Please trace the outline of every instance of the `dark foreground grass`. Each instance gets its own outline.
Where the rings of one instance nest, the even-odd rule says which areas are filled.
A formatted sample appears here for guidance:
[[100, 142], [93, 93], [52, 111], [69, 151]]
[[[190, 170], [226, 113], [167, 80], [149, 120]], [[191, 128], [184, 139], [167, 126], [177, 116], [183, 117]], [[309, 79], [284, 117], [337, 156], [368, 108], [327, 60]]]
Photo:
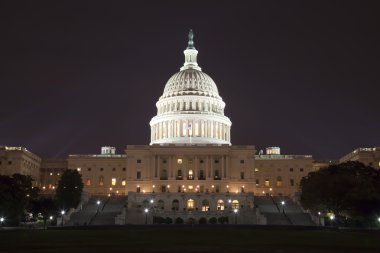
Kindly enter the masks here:
[[301, 230], [293, 228], [282, 229], [274, 228], [242, 227], [173, 227], [127, 227], [101, 228], [89, 230], [34, 230], [0, 231], [0, 252], [63, 252], [67, 253], [86, 252], [96, 253], [127, 252], [225, 252], [233, 253], [238, 252], [290, 252], [294, 253], [301, 252], [322, 252], [326, 253], [333, 252], [380, 252], [380, 233], [375, 231], [344, 231], [322, 230]]

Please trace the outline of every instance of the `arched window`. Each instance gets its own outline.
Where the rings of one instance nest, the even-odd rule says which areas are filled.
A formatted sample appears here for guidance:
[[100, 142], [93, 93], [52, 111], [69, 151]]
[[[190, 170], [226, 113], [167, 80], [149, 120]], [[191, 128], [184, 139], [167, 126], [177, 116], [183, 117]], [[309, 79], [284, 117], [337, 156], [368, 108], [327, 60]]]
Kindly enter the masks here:
[[172, 201], [172, 210], [178, 211], [179, 209], [179, 201], [175, 199], [175, 200]]
[[218, 200], [217, 203], [217, 210], [223, 211], [224, 209], [224, 201], [222, 200]]
[[104, 178], [105, 177], [101, 176], [99, 178], [99, 186], [103, 186], [104, 184]]
[[203, 212], [208, 211], [209, 211], [209, 201], [207, 200], [203, 200], [202, 203], [202, 210]]
[[157, 208], [160, 209], [164, 209], [164, 205], [165, 205], [163, 200], [158, 200], [157, 204]]
[[235, 209], [239, 209], [239, 201], [237, 200], [233, 200], [232, 203], [232, 208]]
[[193, 199], [189, 199], [187, 202], [187, 209], [191, 211], [192, 210], [193, 210], [195, 205], [195, 201]]

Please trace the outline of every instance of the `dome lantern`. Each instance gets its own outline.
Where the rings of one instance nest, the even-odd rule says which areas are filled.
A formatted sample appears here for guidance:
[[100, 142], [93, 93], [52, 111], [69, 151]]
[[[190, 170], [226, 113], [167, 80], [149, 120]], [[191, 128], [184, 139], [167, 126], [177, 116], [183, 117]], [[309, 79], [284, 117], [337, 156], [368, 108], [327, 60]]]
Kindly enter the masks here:
[[189, 38], [188, 42], [188, 46], [185, 51], [184, 49], [185, 61], [184, 66], [180, 69], [181, 71], [187, 69], [195, 69], [200, 71], [202, 69], [198, 66], [197, 59], [198, 51], [195, 49], [193, 40], [194, 36], [192, 29], [190, 29], [188, 37]]

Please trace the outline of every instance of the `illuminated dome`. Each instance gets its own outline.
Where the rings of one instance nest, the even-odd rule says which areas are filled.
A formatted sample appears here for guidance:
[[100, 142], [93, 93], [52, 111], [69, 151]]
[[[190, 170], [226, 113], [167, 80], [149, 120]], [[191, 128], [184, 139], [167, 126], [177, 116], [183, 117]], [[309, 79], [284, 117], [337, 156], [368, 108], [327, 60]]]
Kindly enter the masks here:
[[151, 144], [167, 144], [171, 143], [194, 144], [226, 144], [231, 145], [230, 140], [230, 133], [231, 121], [224, 114], [225, 103], [219, 95], [217, 87], [215, 83], [207, 74], [202, 71], [197, 62], [197, 56], [198, 52], [194, 47], [192, 31], [190, 29], [188, 47], [184, 52], [185, 56], [185, 62], [183, 67], [169, 79], [165, 87], [164, 92], [156, 104], [157, 108], [157, 116], [153, 117], [150, 123], [151, 129]]
[[205, 73], [199, 70], [190, 68], [181, 71], [175, 74], [170, 78], [165, 87], [163, 95], [160, 99], [176, 96], [192, 95], [196, 95], [213, 97], [221, 99], [218, 93], [217, 87], [214, 81]]

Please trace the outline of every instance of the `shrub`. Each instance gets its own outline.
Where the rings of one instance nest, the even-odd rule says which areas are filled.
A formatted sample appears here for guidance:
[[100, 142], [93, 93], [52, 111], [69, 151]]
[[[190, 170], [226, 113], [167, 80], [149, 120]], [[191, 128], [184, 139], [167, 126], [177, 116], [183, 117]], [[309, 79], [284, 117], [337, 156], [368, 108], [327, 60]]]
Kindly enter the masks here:
[[212, 224], [216, 224], [217, 222], [217, 218], [215, 217], [213, 217], [209, 219], [209, 223]]
[[207, 224], [207, 219], [204, 217], [203, 217], [199, 219], [199, 224]]
[[166, 222], [165, 218], [158, 216], [154, 216], [153, 219], [153, 223], [156, 224], [161, 224]]
[[185, 221], [181, 218], [179, 217], [175, 219], [175, 224], [183, 224], [184, 222]]
[[167, 224], [172, 224], [173, 222], [172, 218], [168, 217], [166, 217], [165, 222]]

